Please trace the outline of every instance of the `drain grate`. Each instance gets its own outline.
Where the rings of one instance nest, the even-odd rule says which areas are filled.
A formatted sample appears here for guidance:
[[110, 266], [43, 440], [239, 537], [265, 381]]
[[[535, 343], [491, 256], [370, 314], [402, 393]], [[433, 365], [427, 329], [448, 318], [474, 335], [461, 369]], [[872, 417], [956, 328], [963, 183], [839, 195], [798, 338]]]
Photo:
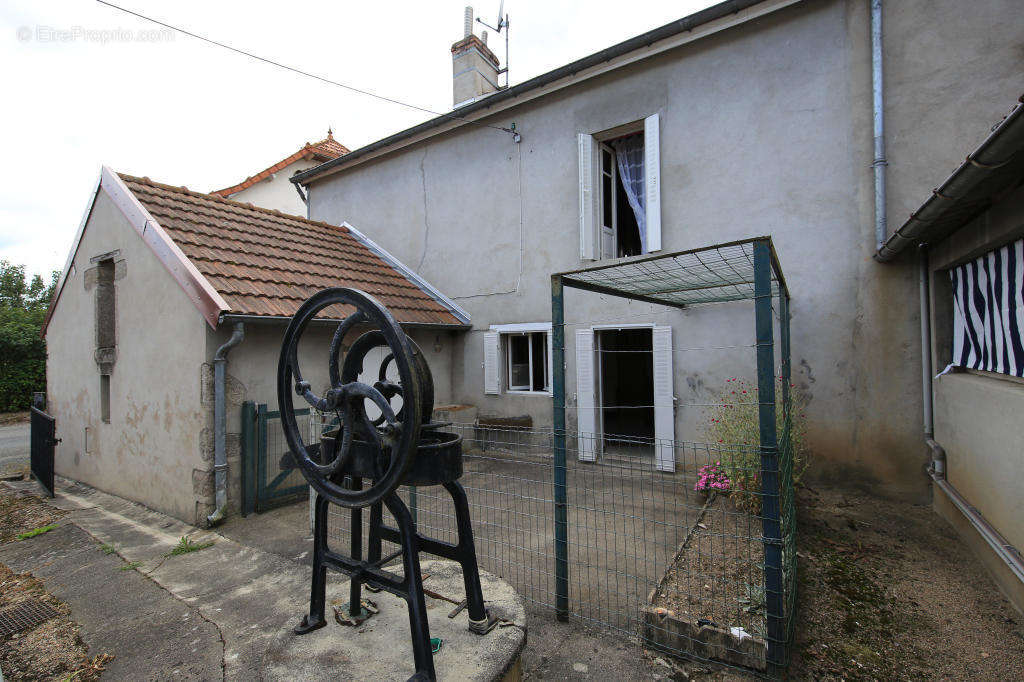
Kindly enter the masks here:
[[52, 606], [37, 600], [30, 600], [10, 608], [0, 611], [0, 637], [6, 637], [14, 633], [20, 632], [31, 628], [59, 614]]

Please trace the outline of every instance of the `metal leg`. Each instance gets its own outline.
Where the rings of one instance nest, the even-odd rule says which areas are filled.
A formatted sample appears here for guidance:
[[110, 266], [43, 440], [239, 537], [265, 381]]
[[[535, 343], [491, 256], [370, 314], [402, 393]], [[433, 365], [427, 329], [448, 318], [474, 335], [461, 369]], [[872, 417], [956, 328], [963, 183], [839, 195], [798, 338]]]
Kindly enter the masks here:
[[310, 605], [309, 613], [294, 630], [295, 634], [302, 635], [322, 627], [326, 624], [325, 615], [326, 566], [324, 562], [324, 554], [327, 548], [326, 541], [327, 513], [329, 504], [327, 499], [317, 495], [315, 504], [314, 517], [314, 541]]
[[[357, 507], [352, 509], [351, 522], [351, 557], [355, 560], [360, 560], [362, 555], [362, 509]], [[355, 577], [351, 577], [350, 584], [349, 616], [357, 620], [361, 615], [361, 580]], [[350, 490], [358, 491], [362, 489], [362, 482], [360, 477], [351, 477]]]
[[453, 498], [458, 532], [458, 549], [459, 559], [462, 569], [467, 602], [467, 608], [470, 620], [479, 622], [487, 620], [487, 614], [484, 606], [474, 543], [467, 496], [464, 489], [458, 481], [443, 484]]
[[416, 675], [424, 676], [431, 681], [436, 679], [431, 647], [428, 621], [420, 567], [416, 529], [408, 509], [396, 494], [392, 493], [383, 499], [395, 520], [400, 534], [403, 553], [403, 565], [408, 592], [406, 597], [408, 607], [416, 670]]
[[382, 525], [382, 503], [376, 503], [371, 506], [369, 535], [368, 552], [368, 560], [371, 564], [381, 559], [382, 549], [380, 533], [380, 529]]

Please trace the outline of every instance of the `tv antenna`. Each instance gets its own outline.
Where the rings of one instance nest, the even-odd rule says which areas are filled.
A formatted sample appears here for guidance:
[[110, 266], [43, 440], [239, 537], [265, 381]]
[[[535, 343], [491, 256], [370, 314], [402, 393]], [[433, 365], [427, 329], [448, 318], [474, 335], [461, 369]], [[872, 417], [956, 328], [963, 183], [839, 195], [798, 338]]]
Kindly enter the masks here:
[[499, 34], [504, 30], [505, 48], [505, 60], [503, 68], [499, 69], [498, 74], [504, 74], [506, 79], [505, 88], [509, 88], [509, 29], [509, 19], [508, 14], [504, 13], [504, 0], [500, 0], [497, 24], [493, 26], [476, 17], [477, 22]]

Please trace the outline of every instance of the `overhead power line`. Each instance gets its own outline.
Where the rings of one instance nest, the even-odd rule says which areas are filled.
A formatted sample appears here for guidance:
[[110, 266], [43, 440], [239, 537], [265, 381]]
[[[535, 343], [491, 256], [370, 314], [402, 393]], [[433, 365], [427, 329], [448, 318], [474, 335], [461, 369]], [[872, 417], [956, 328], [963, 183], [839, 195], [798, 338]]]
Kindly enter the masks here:
[[439, 112], [353, 86], [261, 56], [194, 32], [159, 20], [103, 0], [97, 0], [98, 3], [146, 21], [218, 47], [285, 70], [363, 95], [425, 113], [509, 133], [515, 136], [518, 132], [513, 129], [479, 122], [449, 113]]

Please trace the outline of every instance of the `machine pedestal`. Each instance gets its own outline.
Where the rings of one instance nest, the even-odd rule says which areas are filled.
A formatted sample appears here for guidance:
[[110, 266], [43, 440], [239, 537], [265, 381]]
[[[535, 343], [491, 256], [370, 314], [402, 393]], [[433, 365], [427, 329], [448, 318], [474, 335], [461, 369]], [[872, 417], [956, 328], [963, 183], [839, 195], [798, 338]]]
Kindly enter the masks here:
[[[357, 627], [339, 625], [335, 620], [333, 606], [342, 609], [349, 603], [350, 584], [343, 576], [335, 574], [327, 586], [328, 613], [325, 626], [301, 636], [295, 636], [288, 627], [271, 645], [264, 660], [264, 680], [372, 680], [376, 682], [408, 680], [412, 669], [412, 652], [409, 647], [409, 618], [406, 600], [384, 591], [367, 594], [380, 611]], [[450, 601], [427, 596], [425, 602], [431, 637], [441, 639], [441, 649], [432, 657], [439, 681], [516, 682], [521, 678], [520, 656], [526, 642], [526, 614], [523, 600], [508, 583], [482, 570], [479, 575], [488, 612], [503, 621], [484, 636], [469, 631], [467, 609], [460, 610], [453, 619], [447, 616], [456, 608]], [[428, 591], [461, 602], [466, 596], [461, 567], [456, 563], [444, 560], [429, 560], [421, 562], [421, 572], [428, 576], [423, 585]]]

